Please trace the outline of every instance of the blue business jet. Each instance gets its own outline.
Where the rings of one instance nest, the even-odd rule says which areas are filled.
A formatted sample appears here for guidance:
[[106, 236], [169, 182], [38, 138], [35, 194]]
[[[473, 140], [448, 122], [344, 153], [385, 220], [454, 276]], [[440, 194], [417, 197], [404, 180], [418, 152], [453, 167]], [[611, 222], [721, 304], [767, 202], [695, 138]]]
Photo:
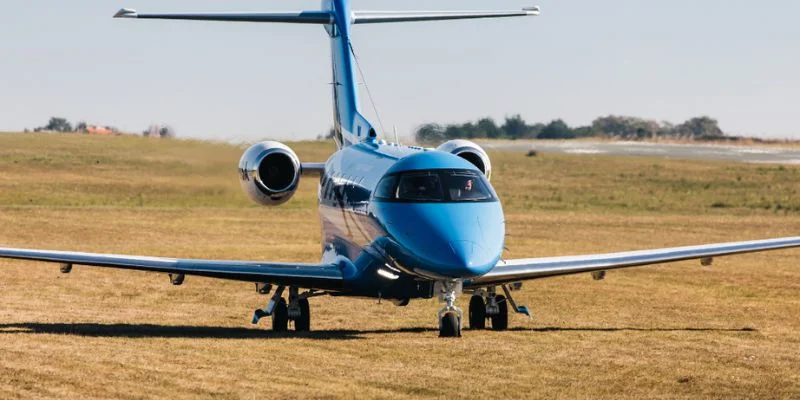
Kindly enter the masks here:
[[324, 163], [301, 163], [296, 154], [284, 144], [269, 141], [253, 145], [243, 155], [238, 166], [242, 188], [258, 205], [277, 206], [292, 198], [303, 175], [319, 176], [319, 208], [322, 224], [322, 261], [317, 264], [179, 259], [55, 251], [0, 248], [0, 257], [60, 263], [62, 272], [68, 273], [74, 265], [97, 266], [168, 273], [173, 284], [182, 285], [185, 275], [253, 282], [261, 294], [272, 295], [266, 307], [255, 311], [252, 323], [270, 315], [274, 331], [288, 331], [290, 322], [298, 332], [310, 330], [309, 298], [322, 295], [387, 299], [402, 307], [414, 299], [438, 297], [445, 306], [438, 314], [440, 337], [460, 337], [463, 312], [455, 306], [458, 294], [471, 293], [467, 318], [471, 329], [485, 329], [489, 321], [492, 329], [507, 330], [509, 311], [530, 315], [526, 307], [516, 305], [511, 292], [521, 287], [521, 281], [588, 272], [599, 281], [608, 270], [695, 259], [708, 266], [715, 256], [799, 247], [800, 237], [582, 256], [502, 260], [506, 225], [501, 204], [490, 182], [491, 162], [483, 148], [466, 140], [452, 140], [433, 150], [382, 141], [373, 125], [360, 113], [350, 27], [360, 24], [532, 16], [540, 14], [537, 7], [513, 11], [473, 12], [437, 12], [351, 11], [348, 0], [325, 0], [320, 10], [291, 13], [211, 13], [141, 14], [124, 8], [114, 16], [120, 18], [321, 24], [331, 39], [335, 138], [339, 150]]

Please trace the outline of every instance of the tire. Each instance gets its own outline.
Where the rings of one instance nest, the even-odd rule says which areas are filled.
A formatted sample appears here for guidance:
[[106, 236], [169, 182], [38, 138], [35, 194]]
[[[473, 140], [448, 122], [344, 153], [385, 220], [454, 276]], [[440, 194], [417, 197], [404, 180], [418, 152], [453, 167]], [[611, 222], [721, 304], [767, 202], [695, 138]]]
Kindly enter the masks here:
[[477, 295], [473, 295], [470, 300], [469, 307], [469, 325], [470, 329], [475, 330], [481, 330], [486, 328], [486, 306], [484, 301], [482, 297]]
[[310, 307], [308, 299], [301, 299], [298, 301], [301, 312], [300, 316], [295, 320], [295, 332], [310, 332]]
[[446, 338], [453, 338], [461, 336], [460, 323], [458, 316], [453, 312], [447, 312], [442, 318], [440, 322], [440, 332], [439, 337]]
[[287, 304], [285, 299], [281, 298], [277, 303], [273, 311], [272, 318], [272, 327], [273, 331], [278, 332], [286, 332], [288, 329], [288, 309]]
[[496, 296], [496, 301], [499, 307], [499, 312], [497, 315], [491, 316], [492, 328], [494, 330], [500, 331], [508, 329], [508, 303], [506, 299], [503, 295]]

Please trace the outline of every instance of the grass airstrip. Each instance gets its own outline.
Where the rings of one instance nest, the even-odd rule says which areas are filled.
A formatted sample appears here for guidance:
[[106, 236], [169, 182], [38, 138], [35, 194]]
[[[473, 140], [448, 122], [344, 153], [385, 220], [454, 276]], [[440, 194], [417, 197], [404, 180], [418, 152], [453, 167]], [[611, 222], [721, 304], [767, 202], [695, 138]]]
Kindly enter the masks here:
[[[183, 286], [173, 287], [164, 275], [77, 266], [70, 275], [59, 274], [57, 265], [0, 260], [0, 398], [498, 398], [708, 398], [800, 398], [800, 249], [716, 259], [712, 268], [689, 262], [612, 272], [599, 283], [584, 275], [527, 282], [516, 299], [533, 310], [534, 320], [512, 315], [509, 332], [465, 331], [462, 339], [444, 340], [436, 336], [436, 299], [417, 301], [404, 308], [369, 300], [312, 298], [312, 333], [300, 336], [271, 334], [267, 319], [258, 328], [249, 324], [253, 309], [267, 302], [250, 284], [189, 277]], [[244, 147], [187, 140], [163, 141], [140, 138], [34, 134], [0, 134], [0, 246], [73, 250], [178, 257], [318, 262], [320, 250], [315, 181], [306, 178], [294, 199], [280, 208], [253, 206], [238, 187], [236, 164]], [[591, 253], [799, 235], [800, 231], [800, 167], [638, 158], [493, 153], [494, 181], [507, 215], [507, 258]], [[334, 149], [332, 143], [291, 143], [303, 161], [323, 161]]]

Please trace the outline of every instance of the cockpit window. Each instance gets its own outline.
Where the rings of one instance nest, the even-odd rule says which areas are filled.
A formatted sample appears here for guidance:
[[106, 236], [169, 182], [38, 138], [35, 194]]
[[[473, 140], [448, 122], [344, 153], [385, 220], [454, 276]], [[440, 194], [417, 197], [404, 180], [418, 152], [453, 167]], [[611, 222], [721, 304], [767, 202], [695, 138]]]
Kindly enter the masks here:
[[444, 201], [444, 196], [440, 179], [439, 174], [430, 170], [429, 172], [420, 172], [406, 173], [399, 176], [399, 182], [396, 189], [394, 198], [399, 200], [412, 201]]
[[482, 178], [482, 175], [471, 171], [448, 171], [441, 173], [445, 179], [445, 186], [448, 188], [451, 201], [482, 201], [491, 200], [493, 196], [486, 186], [485, 182]]
[[429, 170], [427, 171], [410, 171], [393, 174], [383, 178], [379, 183], [375, 191], [375, 198], [379, 200], [402, 202], [475, 202], [496, 201], [496, 196], [483, 175], [478, 172], [469, 170]]

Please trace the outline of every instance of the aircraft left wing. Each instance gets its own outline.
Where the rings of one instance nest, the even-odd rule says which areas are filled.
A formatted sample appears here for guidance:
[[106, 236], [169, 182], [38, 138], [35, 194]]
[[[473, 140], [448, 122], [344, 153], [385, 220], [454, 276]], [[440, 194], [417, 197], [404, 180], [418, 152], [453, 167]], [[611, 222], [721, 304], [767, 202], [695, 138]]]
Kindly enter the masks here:
[[336, 264], [297, 264], [248, 261], [226, 261], [183, 259], [75, 252], [4, 248], [0, 248], [0, 258], [40, 261], [73, 265], [81, 265], [198, 276], [259, 283], [266, 283], [326, 290], [338, 290], [342, 288], [343, 279], [340, 266]]
[[522, 259], [501, 261], [491, 272], [464, 284], [473, 287], [502, 284], [520, 281], [567, 275], [605, 271], [615, 269], [643, 266], [688, 260], [701, 259], [708, 263], [715, 257], [754, 252], [800, 247], [800, 236], [754, 241], [736, 242], [650, 250], [575, 256]]

